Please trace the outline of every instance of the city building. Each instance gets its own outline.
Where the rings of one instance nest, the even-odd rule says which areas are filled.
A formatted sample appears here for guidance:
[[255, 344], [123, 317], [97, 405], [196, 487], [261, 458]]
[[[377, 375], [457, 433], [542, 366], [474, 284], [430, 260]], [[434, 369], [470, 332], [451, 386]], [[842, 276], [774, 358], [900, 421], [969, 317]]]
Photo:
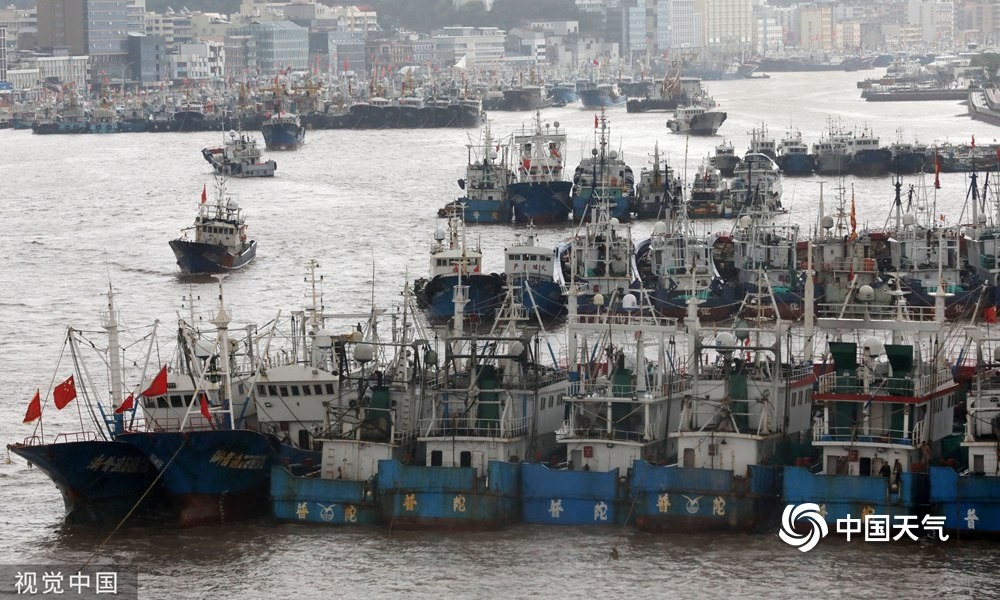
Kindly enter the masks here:
[[451, 65], [464, 58], [467, 69], [485, 65], [494, 65], [498, 63], [504, 58], [506, 34], [495, 27], [463, 27], [445, 27], [433, 36], [437, 55], [442, 65]]
[[309, 68], [309, 45], [308, 30], [289, 21], [261, 21], [229, 30], [233, 36], [248, 35], [254, 37], [256, 52], [256, 65], [247, 65], [263, 77], [272, 77], [280, 71], [291, 70], [305, 70]]
[[130, 33], [127, 40], [129, 67], [125, 73], [125, 85], [129, 86], [136, 85], [140, 87], [154, 87], [165, 83], [170, 77], [168, 54], [168, 46], [163, 36], [148, 35], [144, 33]]

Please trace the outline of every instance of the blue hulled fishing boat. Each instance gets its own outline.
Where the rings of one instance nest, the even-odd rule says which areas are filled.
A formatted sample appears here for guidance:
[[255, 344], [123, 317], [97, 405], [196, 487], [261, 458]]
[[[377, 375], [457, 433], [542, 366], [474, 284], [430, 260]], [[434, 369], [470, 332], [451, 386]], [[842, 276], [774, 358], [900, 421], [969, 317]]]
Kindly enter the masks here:
[[570, 288], [567, 328], [570, 385], [559, 401], [564, 410], [565, 420], [555, 436], [564, 447], [568, 461], [563, 466], [524, 464], [521, 471], [522, 483], [521, 505], [525, 522], [565, 525], [623, 525], [634, 517], [629, 487], [635, 461], [664, 462], [670, 454], [666, 439], [667, 425], [677, 421], [683, 396], [689, 389], [689, 382], [671, 367], [674, 336], [679, 334], [675, 320], [657, 317], [642, 291], [630, 292], [620, 308], [611, 308], [594, 315], [584, 315], [576, 312], [576, 288]]
[[[967, 451], [967, 469], [963, 469], [955, 463], [930, 466], [930, 500], [933, 514], [944, 517], [946, 529], [958, 531], [962, 537], [976, 536], [993, 537], [1000, 535], [1000, 464], [996, 446], [1000, 437], [1000, 408], [997, 399], [1000, 394], [1000, 340], [986, 328], [970, 328], [970, 336], [958, 365], [959, 375], [971, 376], [971, 384], [967, 401], [967, 412], [961, 447]], [[923, 464], [929, 464], [928, 457], [922, 457]]]
[[687, 371], [692, 380], [692, 391], [685, 397], [678, 424], [667, 435], [676, 444], [678, 463], [673, 465], [656, 465], [637, 460], [631, 478], [636, 524], [643, 530], [668, 532], [689, 531], [757, 531], [778, 523], [781, 482], [780, 456], [783, 445], [803, 442], [811, 425], [811, 395], [814, 378], [811, 365], [793, 362], [781, 340], [788, 326], [752, 327], [739, 320], [731, 331], [708, 334], [709, 339], [698, 330], [695, 304], [691, 303], [687, 320], [689, 357]]
[[609, 127], [608, 122], [602, 111], [601, 117], [595, 116], [595, 144], [591, 151], [591, 156], [583, 158], [576, 169], [573, 178], [572, 202], [573, 218], [578, 222], [586, 218], [593, 219], [594, 203], [599, 197], [607, 202], [611, 216], [621, 221], [630, 221], [635, 202], [634, 176], [631, 167], [627, 165], [619, 152], [608, 148], [609, 140]]
[[207, 205], [207, 190], [203, 189], [197, 217], [191, 230], [195, 233], [193, 239], [187, 238], [187, 229], [182, 237], [169, 242], [182, 273], [187, 274], [223, 273], [237, 270], [249, 264], [256, 257], [257, 241], [247, 239], [247, 227], [245, 215], [235, 199], [225, 193], [225, 179], [217, 179], [217, 191], [215, 204]]
[[533, 122], [533, 129], [514, 134], [513, 142], [519, 163], [516, 167], [516, 179], [509, 184], [507, 192], [514, 211], [514, 219], [516, 223], [555, 224], [566, 222], [571, 212], [570, 196], [573, 183], [564, 179], [566, 136], [557, 120], [551, 125], [541, 122], [540, 113], [536, 111]]
[[[192, 328], [182, 323], [178, 331], [183, 353], [174, 369], [172, 388], [165, 384], [160, 392], [147, 394], [143, 407], [147, 412], [150, 429], [142, 432], [127, 432], [116, 438], [135, 448], [155, 466], [166, 495], [182, 527], [223, 523], [270, 513], [269, 490], [270, 468], [280, 461], [281, 445], [278, 439], [255, 430], [243, 428], [251, 397], [235, 394], [231, 374], [230, 340], [228, 334], [229, 314], [223, 302], [220, 284], [219, 306], [212, 322], [216, 327], [216, 339], [198, 338]], [[164, 417], [165, 411], [174, 411], [180, 418]]]
[[[315, 443], [323, 449], [321, 463], [302, 475], [288, 466], [273, 466], [271, 474], [271, 495], [274, 514], [279, 520], [334, 525], [376, 524], [381, 522], [375, 489], [379, 461], [410, 464], [416, 455], [416, 442], [424, 397], [419, 383], [429, 362], [436, 362], [436, 352], [430, 347], [416, 342], [412, 292], [407, 288], [403, 293], [402, 315], [394, 315], [391, 341], [383, 340], [378, 334], [377, 317], [381, 311], [373, 311], [363, 331], [336, 339], [329, 338], [329, 323], [319, 322], [323, 315], [314, 312], [313, 340], [318, 349], [337, 347], [332, 357], [343, 377], [335, 385], [338, 393], [324, 404], [324, 425]], [[325, 360], [314, 365], [322, 371]]]
[[548, 321], [558, 319], [564, 316], [566, 311], [566, 300], [563, 288], [555, 278], [556, 258], [552, 249], [537, 245], [536, 231], [530, 223], [525, 231], [515, 233], [515, 242], [505, 249], [505, 269], [508, 291], [513, 293], [529, 318], [541, 321]]
[[[108, 289], [108, 311], [102, 315], [102, 324], [108, 333], [107, 365], [110, 373], [110, 405], [97, 402], [83, 388], [76, 390], [75, 381], [87, 381], [82, 375], [71, 378], [56, 388], [53, 401], [57, 408], [62, 408], [71, 401], [94, 403], [89, 412], [94, 418], [95, 429], [58, 435], [48, 443], [41, 434], [29, 436], [24, 442], [7, 445], [10, 451], [30, 462], [49, 477], [60, 491], [64, 502], [66, 523], [119, 522], [128, 516], [145, 517], [162, 508], [164, 497], [155, 483], [156, 470], [144, 454], [134, 447], [114, 438], [124, 431], [133, 414], [134, 402], [132, 394], [125, 400], [117, 308], [112, 291]], [[24, 422], [42, 421], [42, 409], [40, 396], [36, 394]], [[78, 332], [70, 328], [65, 342], [72, 346], [72, 354], [77, 357]]]
[[447, 232], [439, 226], [436, 231], [430, 254], [430, 268], [429, 277], [420, 279], [415, 282], [414, 288], [419, 306], [425, 310], [428, 318], [433, 323], [447, 322], [452, 317], [456, 299], [456, 288], [463, 294], [464, 314], [469, 320], [479, 322], [492, 322], [503, 298], [504, 278], [499, 274], [482, 272], [482, 253], [478, 246], [473, 248], [467, 244], [464, 221], [460, 210], [451, 209], [447, 218]]
[[[424, 465], [404, 465], [395, 460], [379, 460], [376, 492], [382, 521], [393, 528], [424, 529], [495, 529], [520, 521], [521, 460], [554, 447], [554, 434], [564, 410], [553, 401], [565, 391], [565, 372], [544, 368], [537, 361], [533, 332], [518, 328], [518, 319], [512, 318], [486, 336], [464, 334], [460, 296], [456, 298], [452, 331], [443, 338], [443, 363], [435, 366], [435, 376], [425, 384], [432, 395], [430, 416], [421, 423], [418, 441]], [[513, 313], [501, 308], [501, 315]]]
[[918, 523], [930, 510], [929, 461], [941, 454], [944, 440], [952, 435], [958, 386], [945, 357], [949, 349], [942, 296], [934, 308], [907, 307], [902, 301], [893, 306], [870, 306], [861, 317], [844, 317], [839, 305], [820, 305], [817, 310], [819, 327], [827, 333], [829, 364], [819, 378], [818, 389], [812, 394], [815, 407], [812, 445], [823, 452], [816, 470], [804, 466], [786, 467], [784, 475], [784, 500], [789, 504], [815, 503], [831, 528], [838, 519], [885, 515], [893, 519], [913, 516]]
[[511, 203], [508, 196], [508, 185], [512, 178], [510, 167], [508, 166], [507, 147], [495, 142], [491, 134], [489, 121], [484, 126], [479, 144], [467, 144], [468, 158], [465, 178], [458, 181], [458, 185], [465, 192], [464, 196], [438, 211], [440, 217], [447, 217], [450, 211], [457, 209], [462, 211], [464, 223], [477, 224], [510, 223], [512, 216]]

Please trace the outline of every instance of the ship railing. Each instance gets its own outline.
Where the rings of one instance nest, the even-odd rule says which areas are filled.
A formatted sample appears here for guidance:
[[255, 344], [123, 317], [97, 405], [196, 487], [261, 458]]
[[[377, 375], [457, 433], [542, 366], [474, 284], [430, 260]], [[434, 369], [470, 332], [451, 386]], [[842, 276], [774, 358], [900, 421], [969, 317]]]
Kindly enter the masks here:
[[919, 422], [914, 425], [912, 432], [899, 429], [869, 427], [866, 433], [862, 426], [829, 427], [818, 427], [813, 429], [813, 442], [888, 444], [896, 445], [917, 446], [923, 439], [923, 422]]
[[913, 321], [934, 321], [936, 314], [934, 306], [921, 306], [907, 305], [901, 308], [896, 305], [869, 303], [829, 304], [817, 304], [817, 319], [861, 319], [869, 321], [900, 321], [900, 313], [904, 320]]
[[623, 325], [633, 327], [647, 326], [675, 327], [677, 323], [677, 318], [663, 317], [653, 314], [647, 310], [637, 309], [618, 309], [589, 314], [578, 314], [570, 324], [590, 324]]
[[852, 373], [827, 373], [820, 376], [818, 394], [842, 394], [864, 396], [873, 400], [889, 397], [923, 397], [953, 383], [953, 376], [949, 367], [940, 367], [936, 371], [915, 377], [873, 377], [869, 380], [866, 391], [864, 379]]
[[823, 263], [820, 268], [824, 270], [872, 273], [878, 273], [878, 266], [876, 261], [871, 258], [839, 258], [834, 260]]
[[567, 391], [569, 396], [566, 400], [594, 401], [609, 402], [607, 401], [633, 402], [641, 400], [650, 401], [655, 399], [683, 393], [691, 390], [693, 386], [693, 379], [679, 375], [678, 378], [657, 385], [652, 380], [648, 381], [645, 389], [640, 390], [634, 383], [622, 384], [612, 384], [600, 377], [571, 383]]
[[[132, 431], [169, 432], [180, 431], [182, 419], [178, 418], [153, 418], [144, 420], [138, 420], [128, 428]], [[215, 425], [199, 415], [189, 417], [187, 425], [183, 431], [195, 431], [217, 429]]]
[[530, 417], [522, 417], [507, 419], [485, 419], [474, 416], [453, 416], [420, 420], [420, 434], [425, 437], [450, 437], [454, 436], [510, 439], [523, 436], [528, 434], [531, 421]]
[[561, 441], [584, 440], [599, 440], [633, 442], [643, 442], [644, 433], [641, 429], [637, 430], [633, 429], [625, 429], [614, 427], [608, 431], [604, 423], [600, 423], [598, 418], [591, 426], [581, 426], [578, 424], [573, 427], [566, 427], [560, 434], [559, 438]]
[[77, 442], [96, 441], [99, 439], [97, 433], [93, 431], [78, 431], [80, 432], [61, 433], [56, 436], [53, 443], [64, 443]]

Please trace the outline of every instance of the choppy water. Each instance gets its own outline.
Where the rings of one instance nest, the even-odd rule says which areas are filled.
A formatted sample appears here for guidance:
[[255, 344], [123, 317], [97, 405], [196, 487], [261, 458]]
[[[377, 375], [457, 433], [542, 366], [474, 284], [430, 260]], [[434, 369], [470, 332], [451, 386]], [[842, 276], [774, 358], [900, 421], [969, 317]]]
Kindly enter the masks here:
[[[556, 529], [522, 526], [494, 534], [415, 534], [372, 529], [337, 530], [266, 523], [196, 530], [122, 530], [103, 545], [109, 530], [62, 527], [60, 495], [45, 476], [13, 457], [13, 464], [0, 464], [0, 534], [6, 550], [0, 563], [126, 561], [139, 567], [142, 598], [267, 598], [290, 595], [302, 598], [412, 598], [631, 597], [639, 598], [984, 597], [994, 596], [1000, 545], [962, 541], [882, 544], [825, 540], [808, 555], [786, 546], [775, 536], [657, 536], [615, 529]], [[14, 442], [32, 433], [21, 421], [30, 394], [69, 374], [68, 362], [55, 371], [66, 326], [92, 330], [95, 343], [102, 343], [98, 316], [110, 277], [127, 324], [139, 327], [156, 319], [169, 331], [185, 295], [200, 296], [203, 310], [214, 305], [214, 284], [180, 279], [166, 242], [190, 224], [203, 185], [212, 181], [199, 149], [219, 142], [219, 134], [126, 134], [106, 136], [36, 136], [25, 131], [0, 130], [0, 183], [3, 187], [0, 239], [0, 443]], [[249, 212], [250, 232], [260, 245], [257, 262], [227, 281], [226, 294], [236, 322], [263, 321], [303, 306], [305, 262], [319, 260], [328, 310], [356, 312], [393, 303], [405, 280], [424, 275], [438, 208], [457, 195], [456, 179], [464, 176], [465, 145], [479, 136], [476, 130], [311, 131], [299, 152], [270, 154], [279, 164], [274, 180], [231, 180], [229, 188]], [[776, 140], [791, 124], [813, 143], [834, 115], [847, 125], [869, 126], [888, 143], [901, 127], [905, 140], [993, 143], [1000, 129], [970, 120], [959, 102], [864, 103], [854, 82], [869, 73], [774, 74], [769, 80], [706, 83], [729, 117], [716, 138], [689, 140], [667, 133], [664, 114], [626, 114], [623, 107], [610, 111], [612, 141], [638, 174], [657, 142], [673, 166], [692, 177], [700, 161], [725, 136], [742, 153], [751, 129], [765, 123]], [[785, 179], [783, 204], [793, 211], [786, 218], [807, 227], [815, 222], [821, 179], [829, 212], [836, 178]], [[890, 177], [843, 181], [853, 186], [859, 224], [884, 224], [893, 194]], [[568, 164], [572, 168], [593, 144], [593, 111], [570, 107], [543, 111], [543, 119], [561, 122], [570, 138]], [[944, 173], [935, 211], [958, 223], [966, 192], [966, 175]], [[510, 226], [472, 228], [482, 241], [487, 269], [502, 270], [502, 246], [514, 240]], [[505, 135], [531, 121], [530, 113], [491, 113], [493, 135]], [[70, 428], [78, 417], [71, 408], [45, 418], [47, 433]], [[569, 226], [542, 231], [542, 241], [556, 241], [573, 233]], [[652, 224], [638, 223], [634, 234], [641, 240]], [[698, 225], [713, 230], [728, 228], [728, 221]], [[609, 560], [610, 549], [618, 548], [619, 560]]]

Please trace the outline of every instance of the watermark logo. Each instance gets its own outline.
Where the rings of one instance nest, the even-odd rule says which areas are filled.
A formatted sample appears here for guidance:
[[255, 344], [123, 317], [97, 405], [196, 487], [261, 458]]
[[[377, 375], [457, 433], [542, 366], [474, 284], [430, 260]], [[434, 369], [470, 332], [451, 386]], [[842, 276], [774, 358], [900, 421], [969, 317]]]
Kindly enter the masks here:
[[[835, 519], [835, 533], [844, 534], [847, 541], [862, 535], [865, 542], [881, 542], [898, 541], [905, 537], [913, 541], [921, 540], [921, 535], [926, 538], [935, 538], [940, 541], [947, 541], [949, 537], [944, 530], [946, 517], [937, 515], [924, 515], [921, 519], [914, 515], [898, 515], [876, 514], [874, 505], [867, 505], [862, 508], [860, 517], [852, 517], [849, 513], [843, 518]], [[826, 506], [813, 503], [806, 503], [797, 505], [787, 505], [783, 511], [779, 536], [786, 543], [804, 552], [812, 550], [829, 532]]]
[[[779, 536], [783, 541], [804, 553], [810, 551], [818, 544], [820, 540], [828, 534], [828, 526], [819, 505], [811, 502], [798, 505], [787, 505], [782, 514], [781, 525]], [[808, 524], [808, 532], [800, 533], [802, 526], [796, 531], [796, 523], [801, 521]]]

